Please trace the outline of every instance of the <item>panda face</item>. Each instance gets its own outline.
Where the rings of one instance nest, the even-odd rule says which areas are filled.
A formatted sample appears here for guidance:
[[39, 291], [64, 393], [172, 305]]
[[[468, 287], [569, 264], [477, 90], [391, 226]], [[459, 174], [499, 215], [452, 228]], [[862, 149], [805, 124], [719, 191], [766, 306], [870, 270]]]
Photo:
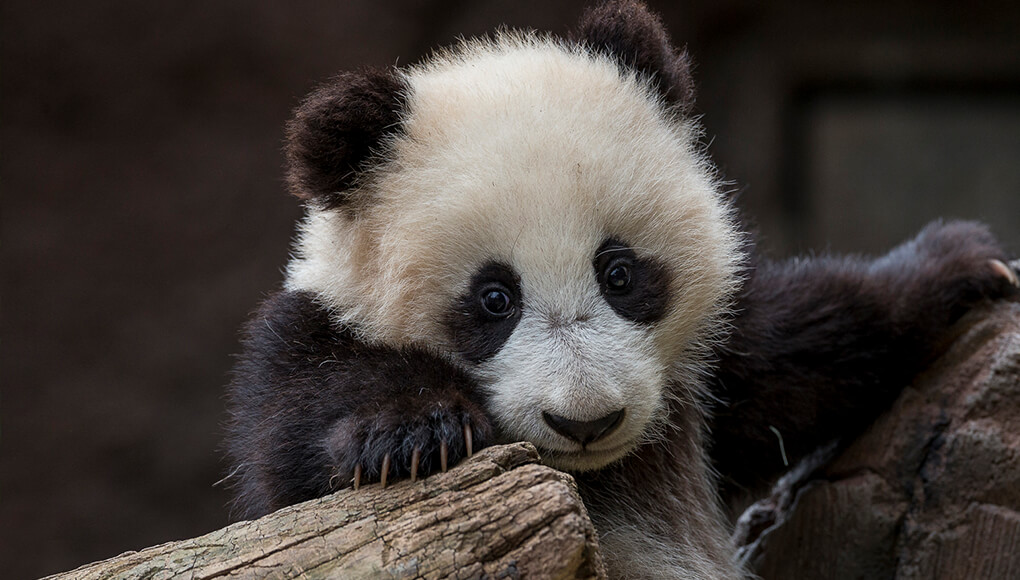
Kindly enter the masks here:
[[641, 258], [615, 239], [589, 248], [588, 262], [568, 274], [562, 265], [549, 269], [530, 263], [520, 275], [507, 265], [481, 267], [449, 320], [456, 352], [473, 363], [472, 372], [489, 394], [491, 410], [506, 440], [527, 440], [539, 447], [545, 462], [562, 469], [579, 470], [598, 468], [623, 456], [648, 434], [648, 427], [662, 412], [662, 393], [668, 370], [655, 347], [653, 324], [664, 312], [669, 297], [668, 282], [660, 267], [650, 260]]
[[288, 271], [287, 289], [315, 292], [333, 310], [338, 322], [358, 331], [365, 340], [393, 346], [416, 345], [452, 360], [477, 379], [490, 396], [490, 410], [506, 440], [532, 440], [550, 465], [572, 470], [595, 469], [617, 459], [656, 432], [666, 419], [664, 395], [669, 381], [687, 382], [734, 287], [739, 251], [727, 207], [719, 199], [708, 163], [696, 151], [697, 128], [674, 117], [648, 83], [610, 60], [554, 41], [527, 36], [502, 36], [490, 41], [472, 43], [405, 73], [401, 130], [386, 143], [380, 161], [359, 185], [357, 214], [312, 205]]

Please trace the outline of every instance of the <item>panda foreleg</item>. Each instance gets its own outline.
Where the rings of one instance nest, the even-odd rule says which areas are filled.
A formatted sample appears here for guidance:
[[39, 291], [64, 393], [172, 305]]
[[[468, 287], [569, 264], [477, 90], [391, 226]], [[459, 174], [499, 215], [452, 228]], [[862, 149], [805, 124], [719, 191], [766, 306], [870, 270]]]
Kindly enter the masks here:
[[239, 478], [238, 506], [249, 518], [350, 485], [435, 473], [490, 442], [492, 428], [474, 383], [449, 363], [420, 349], [368, 345], [332, 322], [329, 315], [308, 293], [282, 292], [268, 299], [246, 328], [245, 348], [231, 386], [231, 420], [228, 447]]
[[877, 259], [822, 256], [756, 264], [738, 303], [733, 334], [727, 344], [717, 350], [719, 365], [712, 394], [722, 401], [711, 420], [712, 458], [720, 472], [724, 496], [741, 489], [761, 486], [805, 454], [832, 440], [852, 434], [866, 426], [935, 356], [951, 325], [980, 301], [1018, 295], [1016, 272], [1011, 272], [1007, 255], [985, 226], [972, 222], [932, 222], [914, 238]]

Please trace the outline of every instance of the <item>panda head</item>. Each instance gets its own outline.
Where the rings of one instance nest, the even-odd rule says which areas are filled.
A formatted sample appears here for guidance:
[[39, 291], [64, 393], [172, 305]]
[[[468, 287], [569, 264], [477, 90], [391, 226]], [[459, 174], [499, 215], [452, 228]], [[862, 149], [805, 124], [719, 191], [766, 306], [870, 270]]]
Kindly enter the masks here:
[[307, 201], [308, 210], [287, 275], [286, 288], [315, 293], [340, 323], [374, 344], [423, 347], [462, 366], [483, 388], [503, 439], [533, 441], [551, 466], [572, 470], [597, 469], [620, 458], [668, 425], [668, 400], [695, 405], [698, 373], [707, 343], [718, 337], [719, 318], [736, 286], [739, 237], [698, 143], [698, 125], [688, 118], [692, 94], [686, 56], [672, 49], [657, 19], [632, 1], [605, 4], [585, 15], [575, 39], [567, 41], [523, 33], [501, 33], [490, 39], [470, 41], [412, 68], [344, 74], [316, 91], [300, 106], [288, 129], [289, 182], [293, 192]]

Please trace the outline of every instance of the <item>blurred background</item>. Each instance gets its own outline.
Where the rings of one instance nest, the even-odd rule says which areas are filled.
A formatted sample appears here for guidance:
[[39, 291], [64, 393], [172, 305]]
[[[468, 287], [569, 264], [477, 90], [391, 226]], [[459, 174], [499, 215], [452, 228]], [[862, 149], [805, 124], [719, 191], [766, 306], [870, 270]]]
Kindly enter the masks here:
[[[175, 2], [7, 0], [0, 6], [0, 186], [2, 190], [2, 309], [0, 313], [0, 567], [4, 578], [32, 578], [153, 544], [202, 534], [228, 523], [228, 493], [214, 484], [226, 474], [220, 451], [225, 389], [240, 324], [263, 297], [279, 285], [299, 205], [282, 188], [282, 126], [301, 96], [337, 70], [415, 62], [432, 48], [506, 24], [563, 33], [574, 23], [586, 2], [549, 0], [277, 2], [257, 0]], [[1015, 252], [1020, 251], [1020, 5], [1015, 0], [972, 2], [882, 0], [857, 2], [694, 0], [675, 2], [653, 1], [679, 44], [687, 44], [697, 63], [698, 102], [711, 152], [774, 256], [812, 250], [879, 252], [941, 215], [987, 220]]]

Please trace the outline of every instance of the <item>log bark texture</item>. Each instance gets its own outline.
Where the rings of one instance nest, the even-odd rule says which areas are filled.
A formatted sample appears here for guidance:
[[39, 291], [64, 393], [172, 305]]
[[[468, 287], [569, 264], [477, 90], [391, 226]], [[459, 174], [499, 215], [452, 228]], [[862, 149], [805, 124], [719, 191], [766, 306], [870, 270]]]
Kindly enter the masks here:
[[749, 565], [764, 579], [847, 579], [851, 578], [942, 579], [1020, 579], [1020, 303], [1001, 303], [986, 312], [970, 314], [957, 328], [958, 333], [948, 350], [898, 398], [893, 407], [827, 466], [807, 465], [777, 485], [772, 495], [746, 511], [738, 524], [736, 538]]
[[190, 578], [199, 579], [244, 577], [277, 578], [540, 578], [604, 578], [605, 574], [595, 532], [570, 476], [537, 464], [538, 455], [533, 446], [523, 443], [486, 449], [447, 473], [437, 474], [415, 483], [402, 481], [382, 489], [377, 483], [286, 508], [257, 520], [240, 522], [196, 539], [168, 543], [93, 564], [48, 578], [74, 580], [115, 578], [132, 579]]

